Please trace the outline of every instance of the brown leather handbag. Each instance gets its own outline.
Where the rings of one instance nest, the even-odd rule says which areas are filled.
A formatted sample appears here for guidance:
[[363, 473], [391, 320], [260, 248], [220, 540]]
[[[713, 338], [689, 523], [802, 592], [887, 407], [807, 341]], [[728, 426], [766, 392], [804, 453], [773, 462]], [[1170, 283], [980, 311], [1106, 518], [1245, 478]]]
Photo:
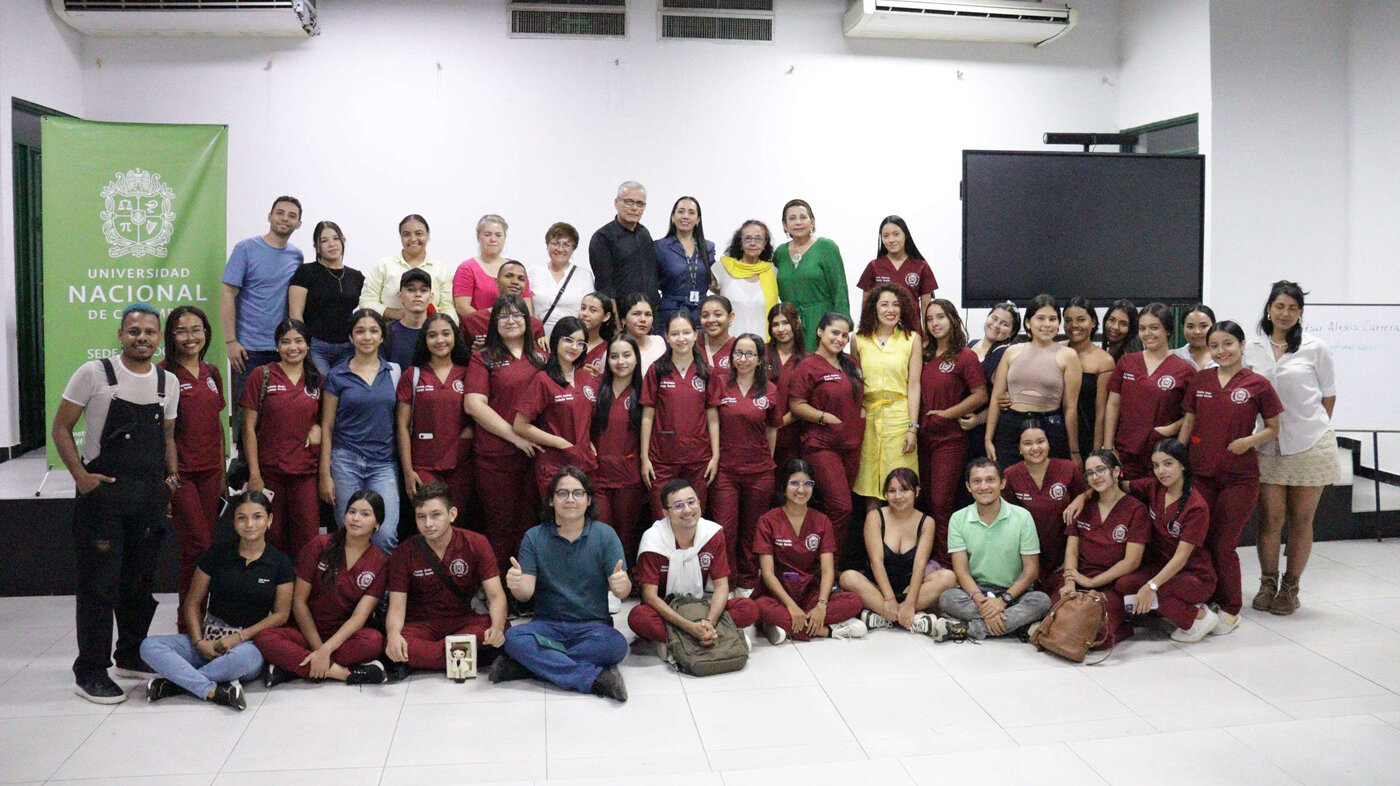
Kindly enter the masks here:
[[1111, 634], [1106, 604], [1108, 599], [1101, 593], [1091, 590], [1074, 592], [1063, 596], [1048, 613], [1031, 639], [1031, 643], [1041, 650], [1046, 650], [1077, 663], [1084, 662], [1088, 649], [1102, 644]]

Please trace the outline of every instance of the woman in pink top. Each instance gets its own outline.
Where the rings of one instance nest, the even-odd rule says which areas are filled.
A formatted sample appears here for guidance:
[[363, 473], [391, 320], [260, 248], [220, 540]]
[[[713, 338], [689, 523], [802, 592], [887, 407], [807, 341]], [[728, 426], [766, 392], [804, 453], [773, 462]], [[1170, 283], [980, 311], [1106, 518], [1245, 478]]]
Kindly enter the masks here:
[[[478, 310], [489, 310], [494, 304], [499, 295], [496, 279], [502, 264], [510, 260], [501, 255], [505, 242], [508, 225], [503, 217], [495, 214], [485, 214], [477, 223], [476, 234], [479, 246], [478, 256], [462, 262], [457, 269], [453, 279], [452, 292], [455, 309], [464, 323], [467, 316]], [[527, 306], [531, 306], [533, 293], [527, 281], [524, 296]]]

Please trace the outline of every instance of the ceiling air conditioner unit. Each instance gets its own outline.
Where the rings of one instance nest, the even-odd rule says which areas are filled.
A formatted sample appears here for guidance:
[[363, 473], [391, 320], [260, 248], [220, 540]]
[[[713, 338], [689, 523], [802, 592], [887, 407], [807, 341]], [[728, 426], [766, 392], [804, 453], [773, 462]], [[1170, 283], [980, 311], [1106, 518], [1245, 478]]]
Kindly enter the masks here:
[[208, 36], [231, 37], [308, 37], [320, 34], [315, 0], [50, 0], [58, 16], [75, 29], [89, 36]]
[[934, 2], [930, 0], [848, 0], [848, 9], [844, 18], [845, 36], [852, 37], [1024, 43], [1040, 46], [1056, 39], [1072, 28], [1077, 20], [1077, 11], [1066, 7], [1026, 0], [971, 0]]

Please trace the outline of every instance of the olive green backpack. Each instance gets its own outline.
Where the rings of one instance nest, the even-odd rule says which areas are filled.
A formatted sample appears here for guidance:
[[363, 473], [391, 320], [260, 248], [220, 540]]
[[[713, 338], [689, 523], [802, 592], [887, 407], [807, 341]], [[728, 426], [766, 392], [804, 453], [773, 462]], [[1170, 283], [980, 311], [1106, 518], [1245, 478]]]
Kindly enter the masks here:
[[[715, 625], [719, 639], [713, 647], [706, 647], [674, 626], [667, 624], [667, 647], [669, 656], [674, 666], [681, 672], [700, 677], [732, 672], [743, 668], [748, 658], [748, 650], [742, 633], [737, 627], [726, 611]], [[710, 600], [686, 594], [675, 596], [669, 601], [670, 608], [689, 621], [698, 621], [707, 617], [710, 607]]]

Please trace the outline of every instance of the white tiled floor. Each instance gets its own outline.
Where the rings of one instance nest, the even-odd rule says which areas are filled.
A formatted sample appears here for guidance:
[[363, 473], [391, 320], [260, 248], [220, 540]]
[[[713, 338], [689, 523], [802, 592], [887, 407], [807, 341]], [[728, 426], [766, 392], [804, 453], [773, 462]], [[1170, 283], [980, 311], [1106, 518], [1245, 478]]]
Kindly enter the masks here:
[[[1303, 584], [1303, 610], [1289, 619], [1249, 611], [1239, 631], [1195, 645], [1176, 645], [1158, 630], [1143, 631], [1099, 667], [1073, 666], [1017, 642], [941, 644], [900, 632], [880, 632], [863, 641], [758, 646], [744, 672], [701, 680], [678, 676], [650, 656], [633, 654], [623, 666], [632, 699], [620, 705], [531, 683], [455, 685], [436, 675], [417, 675], [407, 684], [358, 689], [293, 682], [269, 691], [249, 686], [249, 709], [241, 714], [180, 698], [149, 706], [140, 687], [116, 709], [88, 704], [71, 695], [72, 598], [0, 599], [0, 783], [297, 784], [589, 783], [724, 786], [743, 784], [947, 784], [964, 777], [983, 786], [1045, 780], [1086, 784], [1370, 784], [1395, 782], [1395, 753], [1400, 747], [1400, 542], [1319, 543]], [[1242, 551], [1247, 598], [1257, 582], [1254, 553]], [[155, 632], [174, 625], [167, 598]]]

